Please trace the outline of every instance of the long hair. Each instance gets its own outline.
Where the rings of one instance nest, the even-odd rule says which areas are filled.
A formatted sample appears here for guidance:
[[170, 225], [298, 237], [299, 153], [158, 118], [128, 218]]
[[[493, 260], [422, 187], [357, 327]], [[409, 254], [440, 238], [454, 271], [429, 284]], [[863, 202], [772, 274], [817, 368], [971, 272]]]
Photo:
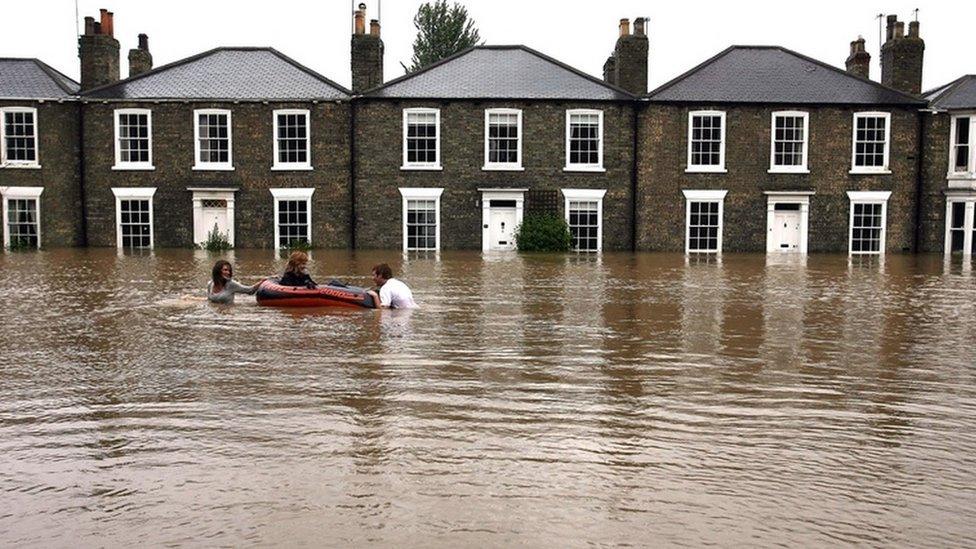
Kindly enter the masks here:
[[295, 251], [290, 255], [284, 271], [286, 273], [292, 273], [299, 274], [299, 266], [308, 262], [308, 256], [305, 252], [299, 251]]
[[214, 288], [223, 288], [227, 281], [223, 278], [222, 271], [223, 267], [226, 266], [230, 268], [231, 273], [231, 277], [233, 277], [233, 268], [230, 262], [223, 260], [218, 260], [215, 264], [212, 270], [212, 280]]

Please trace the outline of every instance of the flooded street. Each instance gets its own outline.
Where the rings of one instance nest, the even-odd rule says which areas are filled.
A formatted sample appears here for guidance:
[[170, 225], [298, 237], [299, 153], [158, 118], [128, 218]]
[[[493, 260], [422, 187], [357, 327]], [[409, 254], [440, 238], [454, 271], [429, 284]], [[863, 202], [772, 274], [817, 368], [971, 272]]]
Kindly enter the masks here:
[[[330, 310], [292, 311], [258, 307], [251, 296], [238, 296], [235, 306], [216, 306], [183, 296], [202, 295], [216, 256], [189, 250], [158, 250], [150, 255], [118, 256], [115, 250], [87, 249], [0, 254], [0, 546], [242, 545], [387, 546], [793, 545], [972, 546], [976, 537], [976, 302], [976, 272], [939, 256], [900, 256], [850, 261], [842, 255], [779, 258], [728, 254], [720, 261], [665, 254], [523, 256], [456, 252], [405, 260], [396, 252], [313, 252], [310, 270], [318, 282], [336, 278], [366, 286], [371, 265], [388, 260], [422, 307], [413, 311]], [[285, 264], [270, 251], [241, 250], [226, 254], [244, 284], [273, 273]]]

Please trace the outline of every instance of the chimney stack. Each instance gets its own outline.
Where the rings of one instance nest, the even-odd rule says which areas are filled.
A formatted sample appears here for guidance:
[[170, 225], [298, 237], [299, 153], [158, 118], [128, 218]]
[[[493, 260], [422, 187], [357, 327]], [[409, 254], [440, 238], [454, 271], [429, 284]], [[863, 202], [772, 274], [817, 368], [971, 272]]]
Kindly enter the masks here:
[[352, 90], [357, 94], [383, 84], [383, 66], [384, 46], [380, 36], [380, 23], [377, 19], [370, 21], [369, 34], [366, 34], [366, 4], [360, 3], [354, 15], [354, 32], [351, 43], [351, 56]]
[[120, 48], [119, 43], [113, 36], [114, 29], [113, 18], [114, 14], [105, 9], [101, 9], [98, 23], [91, 17], [85, 17], [85, 34], [79, 37], [79, 54], [81, 69], [81, 89], [86, 90], [118, 81], [120, 73]]
[[925, 45], [919, 34], [919, 25], [917, 21], [910, 23], [908, 36], [904, 35], [904, 23], [897, 20], [897, 16], [890, 14], [887, 18], [887, 40], [881, 47], [882, 84], [916, 96], [921, 93], [924, 51]]
[[130, 49], [128, 56], [129, 66], [129, 78], [151, 70], [153, 65], [152, 55], [149, 51], [148, 42], [148, 36], [145, 34], [138, 34], [138, 47], [134, 49]]
[[619, 86], [636, 95], [641, 95], [647, 93], [649, 43], [645, 28], [646, 18], [641, 17], [634, 19], [634, 34], [630, 32], [630, 19], [621, 19], [619, 23], [619, 34], [614, 51], [608, 58], [604, 65], [604, 81]]
[[859, 36], [857, 40], [851, 42], [850, 47], [850, 54], [846, 61], [847, 72], [856, 76], [869, 79], [871, 55], [866, 51], [865, 44], [865, 39]]

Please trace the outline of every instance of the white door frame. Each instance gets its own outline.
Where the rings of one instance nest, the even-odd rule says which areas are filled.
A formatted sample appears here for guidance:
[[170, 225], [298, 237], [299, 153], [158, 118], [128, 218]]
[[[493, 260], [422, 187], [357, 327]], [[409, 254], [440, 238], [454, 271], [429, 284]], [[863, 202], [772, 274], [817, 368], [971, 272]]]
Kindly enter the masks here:
[[231, 246], [235, 246], [235, 232], [234, 228], [235, 214], [235, 193], [239, 188], [190, 187], [186, 189], [192, 192], [193, 210], [193, 222], [194, 244], [199, 244], [207, 240], [209, 229], [203, 226], [203, 200], [224, 200], [227, 204], [226, 210], [227, 220], [228, 240]]
[[951, 221], [952, 205], [957, 202], [965, 204], [963, 229], [964, 233], [964, 239], [962, 255], [968, 257], [972, 255], [972, 242], [974, 229], [976, 229], [976, 193], [970, 192], [954, 191], [946, 192], [946, 204], [944, 246], [944, 255], [947, 257], [951, 256]]
[[800, 241], [797, 253], [807, 254], [808, 244], [809, 199], [816, 192], [812, 191], [767, 191], [763, 193], [767, 196], [767, 242], [766, 249], [767, 253], [783, 253], [777, 245], [772, 241], [771, 236], [773, 230], [775, 214], [775, 205], [783, 203], [800, 204]]
[[477, 189], [482, 193], [482, 249], [484, 253], [490, 250], [490, 200], [514, 200], [516, 204], [516, 226], [520, 225], [523, 221], [524, 207], [524, 193], [529, 189], [525, 188], [481, 188]]

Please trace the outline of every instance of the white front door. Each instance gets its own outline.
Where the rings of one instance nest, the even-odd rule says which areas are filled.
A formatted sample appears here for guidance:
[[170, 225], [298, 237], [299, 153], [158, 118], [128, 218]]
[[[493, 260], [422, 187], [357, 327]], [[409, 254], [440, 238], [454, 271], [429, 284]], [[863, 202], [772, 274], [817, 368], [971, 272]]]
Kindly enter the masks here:
[[524, 194], [527, 189], [517, 188], [483, 188], [478, 190], [482, 193], [482, 251], [507, 250], [516, 250], [515, 233], [518, 226], [522, 221], [524, 208]]
[[772, 227], [770, 229], [770, 237], [772, 241], [774, 251], [789, 252], [795, 252], [799, 251], [801, 239], [801, 215], [799, 209], [795, 210], [778, 210], [774, 212]]
[[205, 235], [205, 240], [215, 229], [222, 235], [229, 238], [227, 207], [226, 201], [222, 200], [204, 200], [202, 210], [202, 222]]
[[193, 190], [193, 231], [194, 243], [198, 245], [205, 243], [215, 228], [226, 238], [230, 245], [234, 246], [234, 190]]
[[490, 207], [489, 214], [489, 250], [515, 250], [515, 230], [517, 222], [516, 207]]

